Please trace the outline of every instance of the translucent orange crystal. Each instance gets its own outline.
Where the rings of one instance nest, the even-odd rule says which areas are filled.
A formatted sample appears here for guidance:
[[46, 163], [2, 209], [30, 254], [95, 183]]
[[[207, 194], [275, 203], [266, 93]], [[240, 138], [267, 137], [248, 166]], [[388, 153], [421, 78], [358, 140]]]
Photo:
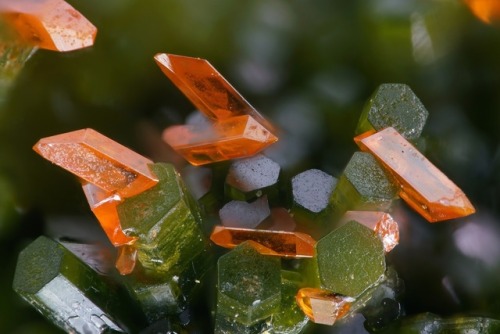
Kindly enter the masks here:
[[277, 141], [277, 137], [275, 136], [252, 117], [247, 115], [243, 115], [221, 120], [211, 125], [201, 124], [195, 125], [173, 126], [166, 129], [163, 133], [163, 139], [188, 161], [194, 165], [200, 165], [237, 158], [252, 156], [271, 144]]
[[118, 248], [118, 253], [116, 262], [115, 266], [121, 275], [127, 275], [133, 272], [136, 264], [137, 258], [137, 250], [135, 246], [129, 245], [123, 245]]
[[333, 293], [329, 291], [313, 288], [301, 288], [296, 295], [296, 300], [298, 305], [307, 316], [314, 322], [319, 324], [332, 325], [339, 319], [345, 316], [349, 310], [351, 305], [354, 300], [353, 298]]
[[347, 211], [341, 219], [339, 224], [343, 224], [354, 220], [368, 227], [378, 234], [383, 243], [385, 252], [390, 252], [399, 242], [399, 228], [397, 223], [389, 213], [378, 211]]
[[97, 30], [95, 26], [69, 4], [62, 0], [0, 0], [0, 11], [8, 22], [13, 26], [23, 40], [41, 48], [58, 51], [69, 51], [86, 47], [93, 45]]
[[261, 254], [284, 257], [301, 258], [309, 258], [313, 257], [315, 253], [314, 248], [316, 241], [307, 234], [296, 232], [272, 231], [251, 229], [235, 228], [220, 226], [216, 226], [211, 234], [210, 239], [216, 244], [222, 247], [229, 248], [233, 248], [242, 243], [248, 241], [252, 242], [252, 244]]
[[42, 139], [32, 148], [46, 159], [70, 172], [89, 183], [93, 184], [108, 193], [116, 193], [122, 198], [134, 196], [155, 185], [159, 181], [147, 166], [153, 162], [97, 132], [91, 129], [83, 129]]
[[252, 116], [255, 121], [259, 123], [269, 131], [274, 132], [273, 126], [234, 89], [227, 81], [208, 61], [204, 59], [161, 53], [154, 56], [155, 60], [163, 72], [190, 100], [199, 110], [214, 121], [221, 120], [237, 116], [246, 115]]
[[133, 244], [137, 239], [125, 235], [121, 227], [119, 217], [117, 210], [117, 205], [123, 201], [118, 195], [103, 191], [103, 190], [90, 183], [86, 183], [82, 187], [90, 207], [110, 241], [115, 246], [119, 246], [129, 244]]
[[393, 128], [390, 127], [376, 133], [356, 140], [361, 149], [372, 153], [383, 166], [388, 169], [400, 185], [400, 196], [414, 209], [429, 221], [434, 222], [466, 216], [476, 211], [464, 193], [436, 167], [428, 160], [409, 142]]
[[494, 22], [500, 20], [500, 2], [497, 0], [464, 0], [464, 1], [470, 9], [474, 15], [484, 22], [490, 24]]

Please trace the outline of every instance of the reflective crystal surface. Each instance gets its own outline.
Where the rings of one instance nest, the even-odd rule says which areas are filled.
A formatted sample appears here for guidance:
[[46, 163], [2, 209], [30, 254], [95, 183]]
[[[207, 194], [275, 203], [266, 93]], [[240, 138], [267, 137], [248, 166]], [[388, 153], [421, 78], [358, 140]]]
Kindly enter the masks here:
[[80, 13], [65, 1], [61, 0], [2, 0], [0, 3], [0, 12], [5, 18], [15, 29], [21, 38], [26, 42], [41, 48], [64, 52], [92, 46], [98, 29]]
[[376, 158], [394, 177], [400, 184], [399, 196], [404, 200], [414, 209], [430, 222], [434, 222], [466, 216], [476, 211], [462, 190], [456, 186], [453, 182], [436, 167], [399, 133], [395, 129], [390, 127], [372, 135], [362, 137], [358, 142], [360, 148], [373, 154]]
[[246, 241], [251, 241], [252, 246], [261, 254], [284, 257], [301, 258], [309, 258], [314, 256], [314, 250], [315, 240], [305, 233], [249, 229], [228, 227], [220, 226], [216, 226], [213, 231], [210, 238], [216, 244], [222, 247], [228, 248], [232, 248]]
[[296, 297], [297, 303], [304, 313], [314, 322], [319, 324], [332, 325], [339, 319], [346, 315], [349, 310], [351, 304], [354, 300], [353, 298], [340, 295], [324, 290], [313, 288], [302, 288], [297, 293]]
[[229, 227], [245, 228], [250, 229], [254, 228], [267, 218], [271, 213], [268, 202], [267, 196], [263, 196], [250, 203], [243, 201], [231, 201], [224, 205], [219, 212], [219, 215], [222, 225]]
[[72, 173], [78, 177], [108, 192], [115, 192], [124, 198], [136, 195], [156, 184], [158, 180], [148, 167], [153, 162], [116, 142], [92, 129], [84, 129], [40, 139], [33, 148], [39, 155]]

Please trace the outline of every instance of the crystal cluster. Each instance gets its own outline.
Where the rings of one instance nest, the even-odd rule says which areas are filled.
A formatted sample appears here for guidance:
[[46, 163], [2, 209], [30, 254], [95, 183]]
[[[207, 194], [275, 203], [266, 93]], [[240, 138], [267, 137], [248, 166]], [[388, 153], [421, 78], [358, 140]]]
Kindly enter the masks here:
[[[117, 248], [116, 267], [121, 275], [107, 282], [91, 267], [73, 260], [69, 252], [56, 241], [43, 237], [28, 247], [20, 257], [14, 286], [17, 292], [63, 329], [83, 333], [83, 327], [102, 324], [96, 332], [105, 332], [105, 327], [120, 332], [134, 332], [126, 326], [128, 319], [110, 305], [101, 305], [100, 295], [87, 294], [94, 281], [104, 282], [99, 287], [104, 295], [109, 294], [107, 284], [118, 284], [125, 297], [143, 318], [141, 326], [153, 332], [173, 327], [175, 317], [189, 309], [190, 300], [203, 280], [204, 274], [212, 269], [216, 272], [214, 322], [215, 333], [304, 333], [312, 324], [333, 325], [357, 313], [364, 314], [366, 327], [386, 325], [385, 320], [397, 320], [402, 313], [398, 298], [400, 283], [395, 272], [387, 267], [385, 255], [399, 243], [399, 227], [390, 213], [399, 196], [429, 221], [452, 219], [472, 213], [474, 209], [463, 193], [418, 151], [409, 141], [418, 142], [428, 113], [408, 86], [397, 84], [386, 84], [378, 88], [363, 111], [356, 133], [356, 141], [364, 152], [355, 152], [338, 178], [317, 169], [309, 169], [287, 178], [277, 163], [259, 151], [277, 140], [275, 128], [240, 96], [206, 60], [158, 53], [154, 58], [161, 69], [207, 118], [197, 114], [184, 125], [167, 128], [162, 137], [193, 166], [233, 159], [238, 159], [225, 164], [185, 168], [180, 176], [171, 164], [153, 162], [91, 129], [85, 129], [41, 139], [34, 148], [40, 155], [78, 177], [90, 206], [112, 244]], [[51, 263], [47, 272], [38, 264], [48, 251], [40, 252], [32, 259], [40, 242], [57, 250], [58, 257], [68, 260]], [[68, 304], [67, 291], [80, 295], [83, 303], [95, 305], [90, 315]], [[72, 280], [82, 272], [91, 280]], [[68, 311], [55, 316], [58, 306]], [[221, 254], [215, 267], [215, 254]], [[26, 278], [32, 272], [36, 280]]]

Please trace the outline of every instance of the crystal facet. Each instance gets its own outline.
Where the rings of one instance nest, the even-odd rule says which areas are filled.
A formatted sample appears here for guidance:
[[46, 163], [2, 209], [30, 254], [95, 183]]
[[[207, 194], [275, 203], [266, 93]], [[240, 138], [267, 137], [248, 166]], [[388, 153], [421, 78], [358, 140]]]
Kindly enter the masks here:
[[269, 132], [274, 132], [272, 125], [247, 102], [207, 60], [183, 56], [161, 53], [153, 57], [163, 72], [190, 100], [200, 111], [213, 120], [219, 121], [237, 116], [247, 115], [251, 117]]
[[278, 164], [266, 156], [260, 154], [246, 159], [241, 159], [233, 162], [229, 168], [226, 178], [225, 191], [227, 196], [233, 199], [240, 200], [249, 200], [267, 194], [270, 201], [277, 196], [277, 185], [279, 178], [281, 169]]
[[363, 136], [358, 142], [359, 147], [373, 154], [376, 158], [394, 177], [400, 183], [400, 197], [430, 222], [434, 222], [466, 216], [476, 211], [464, 193], [409, 142], [393, 128], [389, 128], [369, 136]]
[[220, 257], [218, 263], [218, 294], [217, 313], [223, 315], [230, 316], [236, 321], [246, 325], [251, 325], [272, 315], [279, 307], [281, 299], [280, 259], [259, 254], [249, 243], [244, 243], [226, 254]]
[[13, 26], [22, 39], [31, 44], [46, 49], [63, 52], [88, 47], [93, 45], [97, 30], [95, 26], [69, 4], [62, 0], [2, 0], [0, 3], [0, 13], [4, 15], [5, 19]]
[[296, 297], [297, 303], [304, 313], [314, 322], [319, 324], [332, 325], [339, 319], [346, 315], [349, 310], [351, 304], [354, 300], [353, 298], [344, 296], [327, 291], [315, 288], [302, 288], [297, 293]]
[[200, 165], [237, 158], [242, 158], [254, 155], [271, 144], [277, 141], [277, 137], [270, 132], [260, 124], [252, 117], [247, 115], [243, 115], [217, 121], [212, 125], [200, 124], [202, 125], [180, 125], [168, 127], [163, 133], [163, 139], [177, 152], [193, 165]]
[[340, 225], [351, 221], [355, 221], [364, 225], [371, 229], [378, 234], [384, 245], [385, 252], [390, 252], [399, 242], [399, 228], [397, 223], [389, 213], [378, 211], [349, 211], [344, 214], [339, 223]]
[[136, 264], [137, 256], [137, 250], [134, 246], [130, 245], [124, 245], [119, 247], [118, 248], [118, 253], [116, 263], [115, 265], [117, 270], [119, 271], [121, 275], [127, 275], [133, 272]]
[[232, 248], [246, 241], [252, 241], [252, 245], [262, 254], [285, 257], [302, 258], [309, 258], [314, 256], [314, 250], [315, 240], [305, 233], [249, 229], [225, 227], [223, 226], [216, 226], [211, 235], [211, 240], [216, 244], [222, 247]]
[[232, 201], [223, 206], [219, 213], [221, 224], [228, 227], [246, 228], [253, 229], [271, 214], [267, 198], [267, 196], [263, 196], [250, 203], [243, 201]]
[[136, 195], [155, 185], [159, 181], [148, 167], [153, 162], [148, 159], [117, 143], [92, 129], [84, 129], [45, 138], [38, 141], [33, 148], [38, 153], [46, 159], [59, 166], [69, 171], [80, 178], [108, 192], [116, 192], [123, 198]]
[[378, 131], [388, 127], [394, 127], [406, 138], [410, 140], [415, 140], [420, 136], [428, 116], [428, 112], [422, 103], [410, 88], [410, 87], [404, 84], [382, 84], [376, 90], [365, 107], [360, 117], [356, 131], [357, 135], [372, 130]]

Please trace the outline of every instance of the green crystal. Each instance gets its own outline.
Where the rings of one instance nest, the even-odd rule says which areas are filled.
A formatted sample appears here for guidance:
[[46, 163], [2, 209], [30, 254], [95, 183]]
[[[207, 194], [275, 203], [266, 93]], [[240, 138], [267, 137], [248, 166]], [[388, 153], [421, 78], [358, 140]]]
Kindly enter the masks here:
[[241, 334], [253, 334], [270, 333], [274, 333], [269, 331], [270, 325], [268, 319], [261, 320], [251, 325], [246, 325], [239, 322], [235, 318], [217, 313], [215, 317], [215, 326], [214, 333], [219, 334], [232, 334], [236, 333]]
[[278, 195], [278, 184], [281, 168], [277, 163], [263, 155], [259, 154], [249, 158], [234, 161], [229, 168], [225, 185], [225, 192], [227, 197], [235, 200], [248, 201], [264, 195], [268, 196], [270, 202], [276, 199]]
[[383, 84], [378, 87], [365, 106], [359, 120], [356, 131], [356, 135], [371, 130], [378, 131], [388, 127], [393, 127], [408, 140], [414, 140], [420, 137], [422, 131], [428, 116], [428, 112], [422, 103], [410, 88], [410, 87], [404, 84]]
[[205, 249], [209, 247], [201, 228], [201, 216], [199, 208], [193, 198], [187, 191], [179, 175], [171, 164], [157, 163], [150, 167], [159, 179], [159, 183], [152, 188], [138, 195], [128, 199], [118, 206], [118, 211], [122, 227], [128, 235], [138, 236], [139, 240], [135, 244], [138, 250], [138, 259], [145, 268], [153, 271], [173, 274], [181, 273], [188, 264]]
[[340, 215], [349, 210], [360, 210], [383, 211], [388, 210], [391, 205], [393, 200], [397, 197], [398, 188], [388, 175], [371, 154], [363, 152], [355, 152], [345, 168], [333, 193], [332, 198], [335, 207], [335, 211]]
[[401, 333], [410, 334], [429, 333], [452, 334], [471, 334], [469, 333], [492, 334], [499, 333], [500, 329], [500, 320], [483, 317], [456, 316], [448, 318], [443, 318], [431, 313], [423, 313], [412, 317], [400, 319], [400, 321], [394, 322], [391, 325], [384, 329], [384, 333]]
[[322, 288], [340, 294], [352, 297], [355, 297], [375, 284], [381, 279], [385, 271], [385, 256], [382, 242], [376, 234], [370, 229], [354, 221], [351, 221], [331, 232], [316, 243], [316, 257], [308, 261], [307, 269], [313, 277], [313, 281]]
[[302, 276], [297, 272], [282, 270], [281, 273], [281, 301], [280, 308], [274, 313], [270, 321], [271, 331], [269, 332], [276, 334], [296, 334], [303, 333], [306, 329], [309, 323], [309, 319], [299, 307], [296, 301], [296, 295], [299, 289], [304, 286]]
[[218, 295], [217, 314], [228, 317], [244, 325], [249, 326], [272, 315], [280, 307], [281, 294], [280, 259], [263, 255], [257, 252], [249, 243], [245, 242], [226, 254], [220, 257], [218, 263]]
[[56, 325], [69, 332], [80, 333], [119, 333], [137, 330], [145, 321], [138, 316], [140, 312], [135, 307], [125, 290], [97, 273], [60, 244], [42, 235], [20, 253], [13, 284], [14, 290]]

